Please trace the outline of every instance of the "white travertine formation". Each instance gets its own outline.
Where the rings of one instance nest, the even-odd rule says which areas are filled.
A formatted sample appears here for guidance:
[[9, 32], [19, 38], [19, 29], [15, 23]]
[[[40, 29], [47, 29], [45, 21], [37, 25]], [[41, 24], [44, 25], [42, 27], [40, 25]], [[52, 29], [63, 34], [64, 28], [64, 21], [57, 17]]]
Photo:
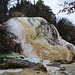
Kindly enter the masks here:
[[[54, 61], [55, 60], [66, 60], [71, 61], [73, 57], [72, 51], [74, 51], [75, 53], [75, 46], [73, 44], [69, 43], [61, 38], [60, 37], [59, 33], [55, 26], [51, 24], [48, 23], [44, 18], [38, 17], [15, 17], [17, 18], [13, 18], [7, 21], [6, 23], [9, 28], [9, 30], [7, 30], [16, 36], [16, 40], [15, 37], [13, 40], [17, 42], [17, 43], [21, 43], [21, 46], [23, 50], [23, 54], [28, 57], [37, 58], [45, 59], [45, 54], [47, 54], [43, 52], [46, 52], [48, 53], [49, 52], [47, 59], [48, 60]], [[69, 49], [67, 48], [70, 44], [70, 48]], [[72, 50], [69, 50], [70, 49]]]

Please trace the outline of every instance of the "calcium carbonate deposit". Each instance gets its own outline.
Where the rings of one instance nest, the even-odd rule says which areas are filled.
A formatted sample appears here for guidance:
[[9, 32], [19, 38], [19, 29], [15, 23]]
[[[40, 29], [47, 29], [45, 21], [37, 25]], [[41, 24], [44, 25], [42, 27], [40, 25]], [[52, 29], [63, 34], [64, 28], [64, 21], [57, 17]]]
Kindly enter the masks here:
[[[23, 53], [21, 53], [27, 57], [35, 58], [39, 58], [43, 60], [48, 60], [52, 61], [57, 60], [68, 60], [66, 61], [71, 62], [73, 57], [74, 57], [75, 47], [73, 44], [69, 43], [61, 38], [61, 36], [60, 36], [58, 31], [54, 25], [48, 23], [44, 18], [38, 17], [15, 17], [17, 18], [13, 18], [7, 21], [6, 24], [9, 28], [8, 31], [15, 35], [17, 37], [12, 39], [14, 40], [14, 41], [21, 44], [22, 50], [23, 48]], [[10, 37], [12, 37], [11, 34]]]

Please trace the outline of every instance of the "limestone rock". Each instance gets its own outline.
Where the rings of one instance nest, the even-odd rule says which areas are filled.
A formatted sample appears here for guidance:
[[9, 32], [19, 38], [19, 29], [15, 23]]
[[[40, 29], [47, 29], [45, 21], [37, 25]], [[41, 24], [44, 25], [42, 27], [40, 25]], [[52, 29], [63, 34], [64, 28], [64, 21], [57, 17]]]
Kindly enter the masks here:
[[[55, 26], [51, 24], [48, 23], [44, 18], [38, 17], [15, 17], [17, 18], [13, 18], [7, 21], [6, 23], [9, 28], [10, 26], [10, 29], [8, 31], [15, 35], [17, 38], [15, 39], [14, 37], [13, 41], [14, 40], [18, 43], [20, 43], [23, 51], [22, 55], [23, 54], [28, 57], [37, 58], [39, 58], [45, 60], [52, 60], [50, 61], [59, 60], [66, 60], [70, 62], [73, 60], [74, 54], [72, 51], [74, 51], [75, 53], [75, 47], [74, 45], [69, 43], [61, 38], [60, 37], [60, 36]], [[66, 47], [66, 45], [71, 45], [72, 47], [71, 49]]]
[[27, 60], [17, 59], [7, 59], [9, 60], [5, 60], [5, 62], [1, 64], [0, 65], [0, 69], [6, 69], [11, 68], [9, 69], [14, 68], [33, 68], [35, 70], [41, 70], [45, 72], [46, 72], [46, 70], [44, 66], [42, 65], [44, 64], [39, 63], [31, 62]]

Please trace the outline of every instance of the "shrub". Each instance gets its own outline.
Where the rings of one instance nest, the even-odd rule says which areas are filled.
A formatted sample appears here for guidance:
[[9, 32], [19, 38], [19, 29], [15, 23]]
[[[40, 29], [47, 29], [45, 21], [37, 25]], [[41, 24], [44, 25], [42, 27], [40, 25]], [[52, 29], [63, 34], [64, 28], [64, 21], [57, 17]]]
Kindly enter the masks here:
[[12, 17], [24, 17], [24, 14], [22, 12], [14, 11], [15, 12], [11, 12], [10, 15]]

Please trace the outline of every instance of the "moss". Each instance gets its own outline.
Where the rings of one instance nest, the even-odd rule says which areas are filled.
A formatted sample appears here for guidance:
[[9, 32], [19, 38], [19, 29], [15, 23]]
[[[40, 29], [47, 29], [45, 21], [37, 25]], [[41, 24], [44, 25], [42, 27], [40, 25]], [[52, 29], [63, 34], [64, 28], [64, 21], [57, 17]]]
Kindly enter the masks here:
[[0, 59], [4, 59], [5, 60], [10, 59], [17, 58], [26, 57], [22, 55], [21, 55], [18, 53], [12, 53], [10, 54], [0, 54]]

